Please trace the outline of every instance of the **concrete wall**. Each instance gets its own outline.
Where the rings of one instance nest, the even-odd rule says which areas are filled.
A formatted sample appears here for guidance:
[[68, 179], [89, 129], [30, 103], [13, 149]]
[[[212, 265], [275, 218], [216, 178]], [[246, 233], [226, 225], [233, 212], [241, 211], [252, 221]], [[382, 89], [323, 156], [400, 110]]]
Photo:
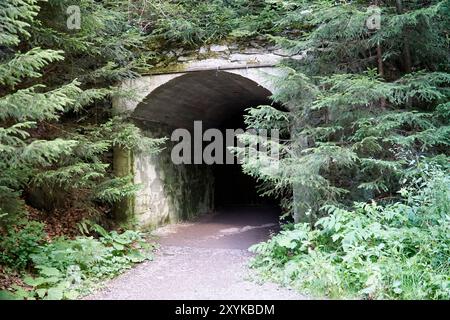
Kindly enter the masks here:
[[[206, 213], [212, 211], [214, 202], [213, 200], [214, 190], [213, 176], [210, 167], [198, 165], [174, 165], [171, 160], [171, 144], [170, 140], [163, 151], [157, 155], [152, 156], [140, 154], [134, 156], [134, 176], [135, 183], [140, 184], [142, 187], [136, 196], [134, 202], [134, 215], [137, 223], [143, 228], [151, 228], [162, 225], [190, 219], [199, 214]], [[169, 131], [164, 134], [160, 131], [156, 135], [149, 130], [144, 133], [149, 136], [170, 136]]]

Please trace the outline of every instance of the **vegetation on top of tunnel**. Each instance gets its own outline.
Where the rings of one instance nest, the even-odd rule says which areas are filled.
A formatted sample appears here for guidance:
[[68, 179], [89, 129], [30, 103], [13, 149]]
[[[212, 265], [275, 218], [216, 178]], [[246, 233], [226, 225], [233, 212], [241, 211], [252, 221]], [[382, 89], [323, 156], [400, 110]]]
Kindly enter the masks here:
[[149, 44], [152, 49], [172, 49], [176, 50], [180, 48], [193, 49], [205, 44], [218, 43], [222, 41], [235, 41], [239, 43], [244, 43], [250, 41], [266, 41], [269, 34], [279, 34], [285, 30], [276, 26], [276, 22], [285, 10], [285, 4], [277, 1], [253, 0], [236, 0], [232, 1], [216, 0], [205, 1], [193, 0], [178, 0], [154, 1], [138, 0], [130, 4], [132, 22], [139, 26], [144, 33], [148, 34]]
[[[131, 231], [122, 233], [94, 232], [95, 238], [83, 234], [86, 224], [115, 228], [113, 206], [137, 192], [131, 176], [116, 177], [111, 166], [113, 148], [157, 153], [164, 140], [144, 138], [137, 127], [112, 113], [112, 98], [133, 98], [134, 93], [119, 88], [117, 84], [174, 59], [169, 53], [195, 49], [203, 45], [222, 42], [268, 44], [279, 46], [294, 54], [306, 53], [304, 60], [284, 61], [285, 76], [277, 79], [273, 100], [287, 109], [282, 111], [270, 106], [251, 108], [245, 118], [248, 127], [288, 129], [290, 138], [279, 141], [283, 156], [277, 171], [264, 170], [263, 157], [244, 163], [243, 171], [259, 180], [261, 194], [279, 198], [288, 214], [297, 222], [270, 241], [255, 248], [258, 256], [254, 263], [265, 276], [317, 294], [337, 297], [446, 299], [450, 298], [449, 268], [449, 106], [449, 58], [450, 10], [448, 1], [430, 0], [343, 1], [319, 0], [243, 0], [77, 1], [82, 16], [82, 29], [69, 31], [66, 25], [68, 0], [4, 0], [0, 7], [0, 286], [27, 298], [74, 298], [73, 285], [93, 282], [91, 267], [109, 278], [142, 259], [136, 251], [141, 236]], [[366, 21], [374, 14], [381, 14], [381, 28], [368, 29]], [[376, 12], [369, 8], [374, 2], [379, 6]], [[89, 260], [97, 254], [99, 261]]]

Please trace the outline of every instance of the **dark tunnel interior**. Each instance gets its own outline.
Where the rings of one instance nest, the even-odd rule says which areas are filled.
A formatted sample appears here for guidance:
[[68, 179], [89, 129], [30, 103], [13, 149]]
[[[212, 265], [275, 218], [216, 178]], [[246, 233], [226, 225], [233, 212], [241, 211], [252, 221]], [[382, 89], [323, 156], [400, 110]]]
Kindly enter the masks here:
[[[260, 196], [258, 190], [258, 184], [256, 179], [247, 174], [244, 173], [240, 164], [236, 162], [235, 164], [213, 164], [214, 186], [214, 190], [215, 208], [218, 209], [225, 207], [242, 206], [277, 206], [277, 200]], [[244, 117], [244, 113], [239, 113], [224, 121], [219, 128], [223, 133], [227, 129], [241, 129], [245, 130]], [[228, 150], [224, 150], [224, 153], [229, 152]]]

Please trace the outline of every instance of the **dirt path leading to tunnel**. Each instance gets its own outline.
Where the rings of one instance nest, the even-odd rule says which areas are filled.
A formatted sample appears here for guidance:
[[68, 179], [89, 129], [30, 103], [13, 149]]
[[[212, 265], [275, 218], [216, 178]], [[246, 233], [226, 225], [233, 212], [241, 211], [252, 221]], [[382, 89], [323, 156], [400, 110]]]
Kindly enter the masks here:
[[283, 299], [306, 299], [306, 297], [295, 292], [272, 283], [258, 283], [254, 274], [248, 267], [248, 262], [252, 255], [247, 250], [252, 244], [265, 240], [269, 237], [270, 233], [278, 230], [277, 218], [272, 209], [253, 208], [226, 209], [213, 215], [203, 217], [193, 223], [176, 224], [158, 229], [154, 232], [159, 238], [160, 247], [154, 260], [142, 264], [109, 282], [104, 289], [87, 299], [135, 299], [139, 300], [150, 299], [174, 300], [181, 299], [250, 299], [254, 300]]

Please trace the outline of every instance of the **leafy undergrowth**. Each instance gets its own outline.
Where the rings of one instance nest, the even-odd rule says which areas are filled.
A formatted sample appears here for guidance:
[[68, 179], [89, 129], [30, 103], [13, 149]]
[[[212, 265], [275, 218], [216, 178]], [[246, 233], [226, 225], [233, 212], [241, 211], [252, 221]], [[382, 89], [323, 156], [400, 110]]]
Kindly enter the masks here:
[[19, 229], [17, 227], [12, 230], [0, 241], [0, 264], [12, 270], [31, 270], [31, 272], [23, 273], [22, 281], [23, 285], [13, 284], [6, 290], [0, 291], [0, 299], [46, 299], [51, 300], [74, 299], [90, 293], [99, 286], [100, 281], [111, 278], [130, 268], [135, 264], [152, 259], [154, 246], [145, 241], [143, 234], [129, 230], [120, 234], [115, 231], [108, 232], [99, 225], [94, 224], [90, 226], [90, 232], [95, 232], [100, 237], [86, 236], [79, 236], [73, 239], [69, 239], [62, 237], [56, 238], [49, 242], [44, 241], [43, 223], [29, 222]]
[[450, 299], [450, 177], [442, 170], [431, 170], [426, 181], [422, 178], [416, 179], [411, 187], [403, 188], [400, 192], [404, 201], [382, 206], [375, 203], [356, 203], [353, 210], [345, 210], [331, 206], [324, 208], [331, 214], [317, 221], [313, 229], [309, 224], [291, 225], [267, 242], [255, 245], [250, 249], [258, 254], [253, 263], [253, 267], [257, 268], [263, 277], [291, 286], [306, 293], [334, 298], [383, 299]]

